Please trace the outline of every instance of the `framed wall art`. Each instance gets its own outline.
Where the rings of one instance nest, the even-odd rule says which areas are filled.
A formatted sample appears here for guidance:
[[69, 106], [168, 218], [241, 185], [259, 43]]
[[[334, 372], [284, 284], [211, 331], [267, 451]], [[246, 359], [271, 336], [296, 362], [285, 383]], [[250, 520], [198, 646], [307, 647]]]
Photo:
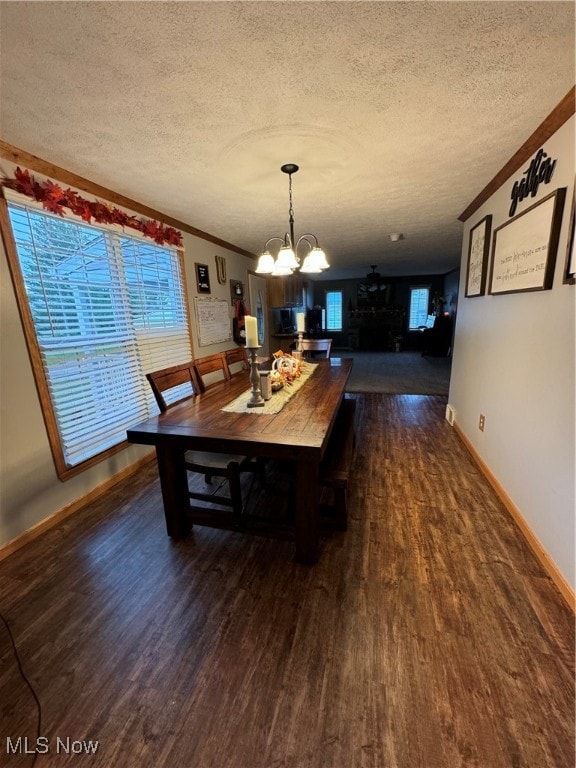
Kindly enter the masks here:
[[576, 255], [575, 232], [575, 219], [576, 197], [576, 181], [575, 181], [570, 218], [568, 236], [568, 240], [564, 279], [564, 283], [572, 284], [576, 284]]
[[496, 229], [493, 235], [489, 294], [502, 294], [529, 291], [550, 290], [552, 286], [561, 224], [566, 192], [566, 188], [560, 188], [555, 191]]
[[238, 280], [230, 280], [230, 285], [231, 301], [233, 305], [239, 300], [244, 300], [244, 286], [242, 282]]
[[492, 215], [487, 215], [472, 228], [470, 232], [466, 281], [465, 292], [465, 297], [470, 297], [481, 296], [485, 294], [486, 279], [490, 244], [490, 239], [492, 220]]
[[211, 293], [210, 286], [209, 270], [208, 265], [203, 264], [195, 263], [195, 267], [197, 284], [197, 289], [198, 293]]
[[229, 306], [227, 301], [220, 299], [204, 298], [194, 297], [194, 303], [198, 333], [199, 346], [208, 346], [217, 343], [228, 341], [232, 339], [232, 325], [230, 319]]

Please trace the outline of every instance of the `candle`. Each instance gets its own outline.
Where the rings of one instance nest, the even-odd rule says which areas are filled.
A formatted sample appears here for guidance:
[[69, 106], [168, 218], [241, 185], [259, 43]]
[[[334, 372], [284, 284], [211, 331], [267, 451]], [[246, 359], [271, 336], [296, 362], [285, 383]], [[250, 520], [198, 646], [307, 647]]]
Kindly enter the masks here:
[[302, 334], [305, 330], [305, 317], [304, 313], [300, 312], [298, 312], [296, 316], [297, 324], [297, 332]]
[[246, 339], [246, 346], [249, 348], [256, 348], [259, 346], [258, 341], [258, 337], [257, 320], [255, 316], [246, 315], [245, 318]]

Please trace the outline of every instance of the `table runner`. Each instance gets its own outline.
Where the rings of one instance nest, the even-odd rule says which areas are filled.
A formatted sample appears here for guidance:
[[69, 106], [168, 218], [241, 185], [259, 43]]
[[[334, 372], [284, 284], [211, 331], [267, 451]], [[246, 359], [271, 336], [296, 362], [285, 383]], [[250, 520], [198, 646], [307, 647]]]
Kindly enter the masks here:
[[264, 414], [268, 415], [279, 413], [290, 399], [294, 396], [316, 370], [318, 364], [303, 361], [301, 368], [301, 375], [290, 384], [285, 384], [283, 388], [278, 391], [273, 393], [271, 399], [266, 401], [263, 407], [248, 408], [247, 404], [250, 398], [251, 390], [246, 391], [226, 405], [221, 410], [226, 412], [239, 413]]

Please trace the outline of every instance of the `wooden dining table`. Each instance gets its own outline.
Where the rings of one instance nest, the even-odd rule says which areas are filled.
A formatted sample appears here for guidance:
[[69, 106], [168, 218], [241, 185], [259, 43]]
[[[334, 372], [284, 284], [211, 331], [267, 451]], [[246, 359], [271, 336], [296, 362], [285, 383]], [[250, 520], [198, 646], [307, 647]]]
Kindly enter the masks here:
[[166, 411], [127, 430], [128, 442], [155, 446], [168, 536], [179, 540], [189, 534], [191, 526], [187, 518], [189, 503], [187, 477], [183, 454], [188, 450], [197, 450], [248, 455], [293, 462], [295, 467], [294, 523], [295, 551], [296, 561], [312, 564], [318, 560], [320, 519], [319, 506], [320, 491], [319, 482], [320, 464], [325, 453], [352, 366], [352, 359], [333, 358], [319, 361], [313, 374], [277, 414], [248, 412], [234, 413], [221, 410], [250, 387], [248, 376], [235, 375], [232, 379], [209, 386], [204, 393], [191, 397]]

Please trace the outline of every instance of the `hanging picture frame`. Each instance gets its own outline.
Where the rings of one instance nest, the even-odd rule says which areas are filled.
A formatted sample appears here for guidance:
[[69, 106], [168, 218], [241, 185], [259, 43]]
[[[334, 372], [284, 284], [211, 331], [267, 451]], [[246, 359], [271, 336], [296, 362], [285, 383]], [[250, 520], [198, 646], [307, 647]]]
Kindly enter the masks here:
[[210, 285], [209, 270], [208, 265], [203, 264], [195, 263], [195, 267], [197, 284], [197, 289], [198, 293], [211, 293]]
[[575, 180], [568, 233], [568, 240], [566, 258], [564, 278], [563, 282], [567, 284], [576, 284], [576, 265], [575, 220], [576, 198], [576, 180]]
[[244, 299], [244, 286], [242, 282], [238, 280], [229, 280], [230, 285], [231, 303], [234, 305], [239, 299], [242, 300]]
[[566, 188], [559, 188], [496, 229], [493, 235], [489, 293], [493, 295], [531, 291], [550, 290], [552, 286], [566, 192]]
[[485, 295], [486, 280], [488, 261], [490, 246], [490, 238], [492, 222], [492, 215], [487, 215], [481, 220], [470, 230], [466, 281], [465, 292], [465, 297], [473, 297]]

